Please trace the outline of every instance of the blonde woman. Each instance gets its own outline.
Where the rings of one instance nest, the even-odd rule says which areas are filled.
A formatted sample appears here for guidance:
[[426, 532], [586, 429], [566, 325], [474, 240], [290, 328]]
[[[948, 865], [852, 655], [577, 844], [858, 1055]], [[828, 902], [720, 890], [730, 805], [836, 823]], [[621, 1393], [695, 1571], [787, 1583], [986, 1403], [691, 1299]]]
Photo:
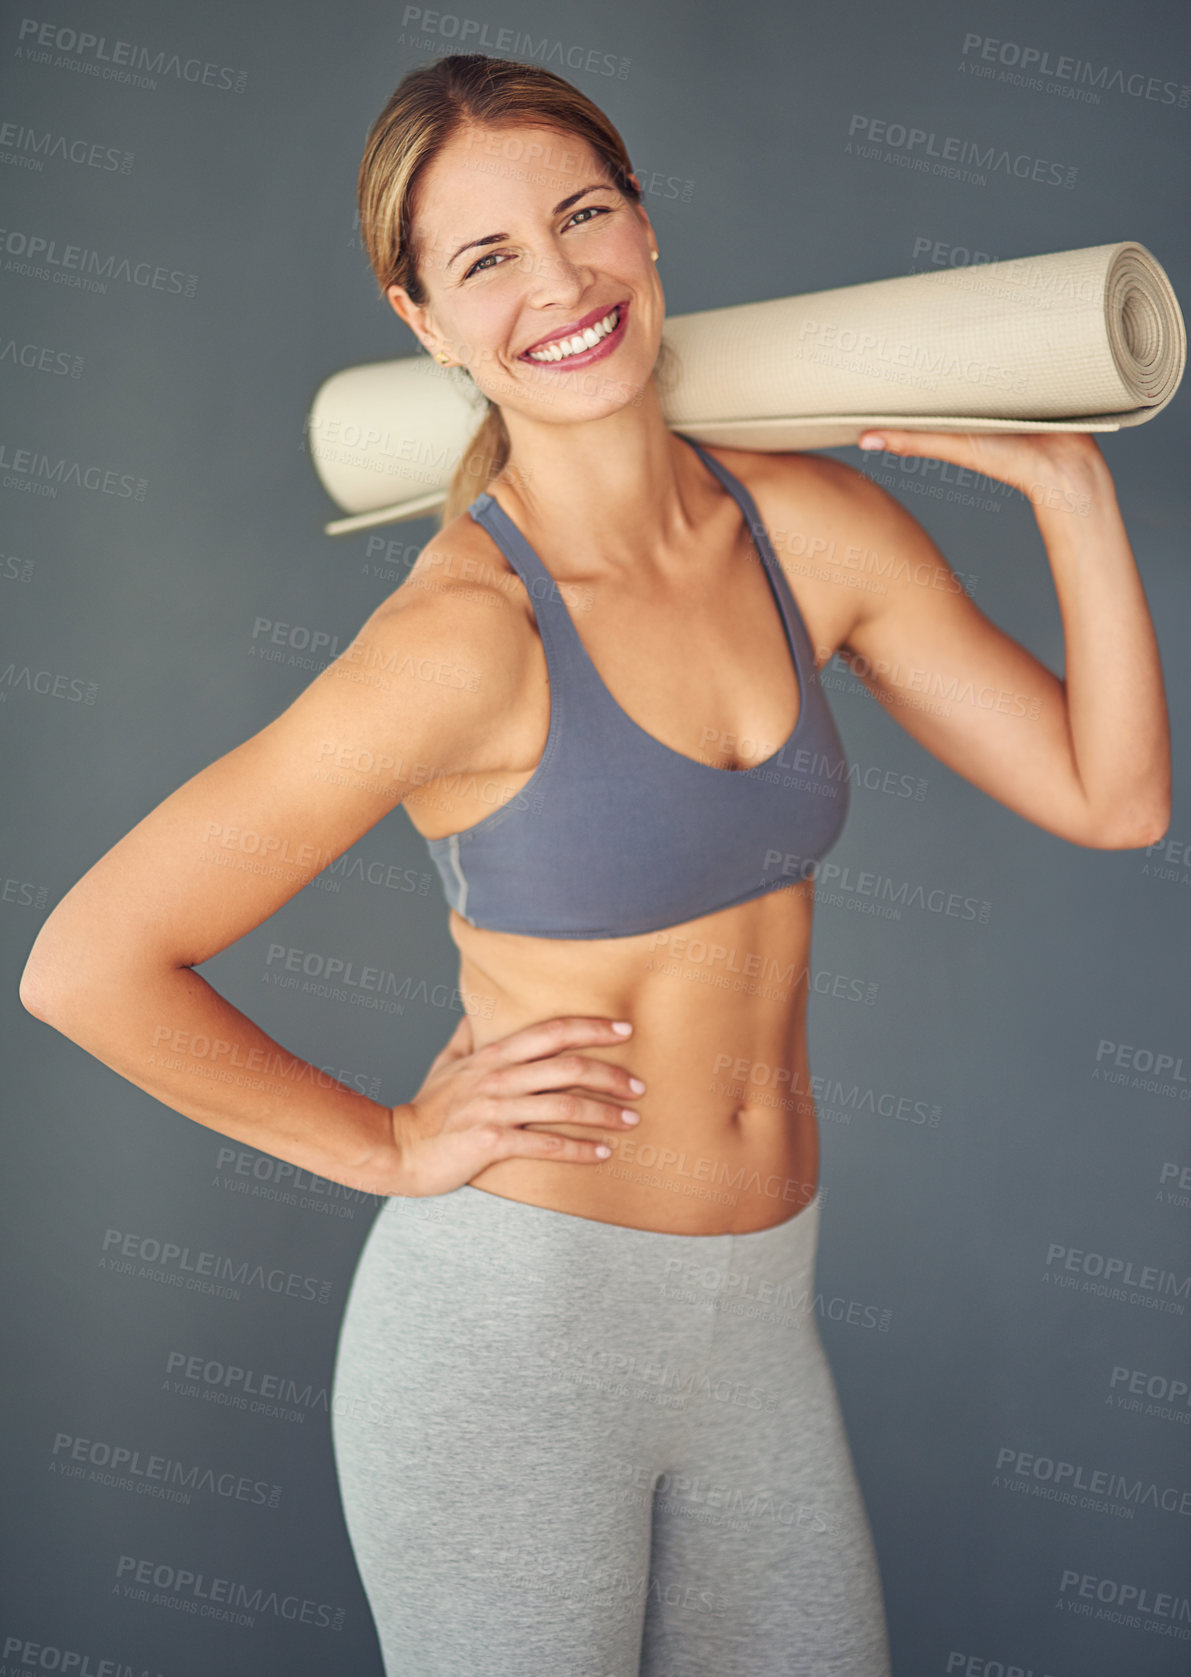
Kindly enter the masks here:
[[[1109, 848], [1152, 843], [1168, 824], [1168, 734], [1156, 640], [1105, 462], [1089, 435], [886, 435], [885, 446], [979, 468], [1031, 495], [1052, 566], [1067, 640], [1064, 681], [984, 618], [958, 586], [941, 552], [893, 498], [834, 458], [703, 449], [665, 426], [656, 379], [665, 313], [657, 240], [621, 138], [603, 112], [564, 80], [536, 66], [460, 54], [408, 74], [372, 126], [359, 176], [360, 222], [380, 290], [424, 346], [488, 398], [487, 416], [455, 480], [442, 529], [340, 657], [276, 720], [179, 789], [94, 866], [46, 922], [21, 986], [24, 1004], [129, 1078], [200, 1123], [327, 1177], [386, 1196], [358, 1262], [338, 1345], [332, 1426], [344, 1515], [390, 1676], [888, 1677], [889, 1653], [877, 1555], [813, 1306], [821, 1191], [805, 1026], [815, 866], [839, 836], [847, 811], [847, 764], [816, 670], [835, 651], [854, 658], [898, 722], [942, 761], [1026, 819], [1078, 845]], [[415, 1092], [391, 1109], [315, 1077], [191, 971], [262, 921], [400, 802], [441, 868], [468, 1011]], [[785, 565], [768, 533], [777, 528], [899, 556], [884, 595], [845, 589]], [[897, 703], [899, 664], [978, 691], [1031, 696], [1029, 707], [957, 703], [947, 716]], [[236, 826], [270, 836], [272, 872], [205, 868], [208, 832]], [[221, 1040], [233, 1063], [260, 1067], [253, 1088], [193, 1074], [185, 1052], [153, 1057], [163, 1028], [170, 1041]]]

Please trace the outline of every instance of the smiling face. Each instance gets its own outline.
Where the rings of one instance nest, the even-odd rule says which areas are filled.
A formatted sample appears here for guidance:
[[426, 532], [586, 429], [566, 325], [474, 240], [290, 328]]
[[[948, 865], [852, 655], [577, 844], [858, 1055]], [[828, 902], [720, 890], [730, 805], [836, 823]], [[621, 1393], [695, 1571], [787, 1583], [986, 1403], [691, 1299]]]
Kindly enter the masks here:
[[547, 128], [514, 124], [495, 127], [466, 126], [445, 145], [419, 180], [414, 212], [419, 277], [428, 297], [418, 306], [398, 284], [388, 287], [388, 300], [428, 349], [466, 367], [478, 388], [502, 409], [562, 423], [598, 418], [638, 399], [655, 366], [664, 320], [664, 297], [651, 253], [657, 246], [646, 212], [608, 183], [605, 167], [585, 140]]

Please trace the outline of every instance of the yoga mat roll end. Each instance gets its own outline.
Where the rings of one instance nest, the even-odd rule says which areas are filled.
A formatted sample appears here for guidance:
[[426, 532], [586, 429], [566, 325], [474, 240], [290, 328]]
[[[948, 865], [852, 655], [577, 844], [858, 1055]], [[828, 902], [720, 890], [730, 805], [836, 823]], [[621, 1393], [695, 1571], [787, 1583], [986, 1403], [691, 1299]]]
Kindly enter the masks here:
[[1109, 343], [1121, 380], [1139, 405], [1157, 410], [1170, 401], [1181, 382], [1186, 363], [1187, 341], [1185, 323], [1173, 288], [1162, 266], [1144, 246], [1132, 241], [1121, 242], [1110, 265], [1105, 288], [1105, 324]]

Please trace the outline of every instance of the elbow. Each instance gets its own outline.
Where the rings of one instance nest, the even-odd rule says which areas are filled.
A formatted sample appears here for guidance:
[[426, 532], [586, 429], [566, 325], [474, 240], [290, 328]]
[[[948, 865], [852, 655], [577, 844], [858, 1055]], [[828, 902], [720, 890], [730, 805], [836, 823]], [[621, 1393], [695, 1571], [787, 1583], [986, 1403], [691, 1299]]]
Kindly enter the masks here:
[[1097, 826], [1094, 837], [1088, 841], [1093, 847], [1107, 849], [1154, 849], [1169, 830], [1171, 815], [1170, 804], [1168, 800], [1160, 806], [1140, 811], [1126, 808], [1118, 811]]
[[21, 974], [18, 991], [19, 999], [24, 1009], [34, 1017], [44, 1022], [49, 1022], [51, 1003], [50, 991], [44, 977], [30, 960]]
[[108, 933], [58, 923], [52, 914], [44, 923], [28, 955], [19, 980], [19, 1000], [28, 1013], [76, 1041], [76, 1029], [93, 1027], [99, 1014], [122, 1005], [118, 993], [127, 991], [135, 997], [143, 996], [146, 985], [155, 993], [163, 975], [178, 968], [140, 947], [124, 945]]
[[43, 924], [30, 950], [20, 977], [18, 991], [20, 1001], [25, 1010], [43, 1022], [56, 1025], [61, 1016], [67, 992], [74, 990], [83, 967], [80, 949], [75, 936], [66, 936], [56, 908]]
[[28, 1013], [45, 1023], [53, 1023], [60, 1009], [60, 987], [55, 981], [48, 965], [33, 952], [27, 960], [19, 980], [18, 993], [21, 1004]]

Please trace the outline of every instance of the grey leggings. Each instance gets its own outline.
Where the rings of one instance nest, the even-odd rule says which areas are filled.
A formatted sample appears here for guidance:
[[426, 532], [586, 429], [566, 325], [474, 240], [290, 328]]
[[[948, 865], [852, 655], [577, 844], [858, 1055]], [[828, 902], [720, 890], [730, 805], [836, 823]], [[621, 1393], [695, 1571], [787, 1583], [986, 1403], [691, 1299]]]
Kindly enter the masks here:
[[782, 1224], [746, 1234], [680, 1235], [621, 1227], [511, 1200], [468, 1185], [437, 1197], [386, 1200], [369, 1234], [350, 1288], [333, 1377], [333, 1442], [345, 1520], [390, 1677], [889, 1677], [890, 1664], [880, 1581], [869, 1527], [813, 1305], [820, 1194]]

